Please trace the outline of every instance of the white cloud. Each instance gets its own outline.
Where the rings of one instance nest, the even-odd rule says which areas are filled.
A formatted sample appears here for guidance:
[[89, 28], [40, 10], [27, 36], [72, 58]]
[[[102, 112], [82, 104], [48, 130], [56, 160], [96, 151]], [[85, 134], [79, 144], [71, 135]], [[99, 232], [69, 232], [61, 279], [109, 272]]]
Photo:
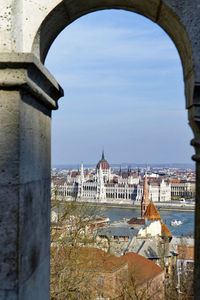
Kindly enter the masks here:
[[124, 28], [120, 29], [95, 26], [95, 24], [92, 26], [85, 25], [81, 23], [81, 24], [73, 26], [69, 29], [65, 29], [57, 39], [50, 51], [49, 56], [47, 59], [47, 64], [61, 63], [65, 62], [66, 66], [70, 66], [77, 63], [79, 68], [83, 67], [96, 66], [103, 61], [110, 61], [108, 60], [123, 62], [132, 62], [156, 60], [158, 62], [164, 59], [166, 61], [174, 61], [178, 59], [178, 53], [176, 53], [175, 48], [172, 42], [167, 36], [158, 38], [153, 34], [153, 30], [145, 31], [138, 31], [134, 29]]

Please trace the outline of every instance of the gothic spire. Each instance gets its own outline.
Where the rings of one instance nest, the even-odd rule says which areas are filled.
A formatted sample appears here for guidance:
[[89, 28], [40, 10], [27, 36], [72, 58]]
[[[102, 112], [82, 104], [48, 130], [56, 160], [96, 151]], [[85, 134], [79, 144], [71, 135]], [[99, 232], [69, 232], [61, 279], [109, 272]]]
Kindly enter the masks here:
[[104, 149], [102, 152], [102, 160], [105, 160], [104, 153]]
[[122, 176], [122, 170], [120, 165], [119, 176]]
[[147, 179], [147, 175], [145, 172], [145, 178], [143, 192], [143, 196], [141, 204], [141, 216], [143, 217], [148, 206], [150, 202], [149, 199], [148, 184]]
[[145, 179], [144, 186], [143, 199], [145, 202], [149, 202], [149, 197], [148, 188], [147, 175], [145, 172]]
[[132, 174], [132, 170], [130, 166], [128, 168], [128, 175], [130, 176]]

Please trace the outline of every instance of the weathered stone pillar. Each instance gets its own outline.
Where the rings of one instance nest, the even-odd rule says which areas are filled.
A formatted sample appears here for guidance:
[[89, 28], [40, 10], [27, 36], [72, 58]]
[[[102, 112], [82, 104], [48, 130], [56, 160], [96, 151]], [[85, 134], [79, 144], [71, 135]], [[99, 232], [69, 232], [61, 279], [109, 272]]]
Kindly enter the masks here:
[[44, 300], [49, 299], [49, 257], [50, 235], [50, 200], [51, 126], [51, 110], [57, 108], [57, 100], [64, 94], [55, 80], [38, 60], [31, 54], [13, 54], [0, 54], [0, 176], [0, 267], [0, 300]]
[[189, 115], [189, 122], [194, 134], [194, 139], [192, 139], [191, 144], [195, 149], [195, 156], [194, 154], [192, 158], [196, 163], [196, 198], [195, 221], [195, 258], [194, 281], [194, 298], [195, 300], [199, 300], [200, 298], [200, 242], [200, 86], [195, 84], [193, 102], [194, 104], [190, 106], [189, 111], [188, 109]]

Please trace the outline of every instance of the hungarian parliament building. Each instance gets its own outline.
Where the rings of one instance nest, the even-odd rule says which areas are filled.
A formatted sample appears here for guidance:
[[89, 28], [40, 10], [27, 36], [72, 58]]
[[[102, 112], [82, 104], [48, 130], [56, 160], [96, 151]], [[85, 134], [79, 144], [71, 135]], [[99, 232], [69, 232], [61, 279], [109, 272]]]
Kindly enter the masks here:
[[[52, 189], [54, 189], [56, 194], [66, 200], [70, 201], [75, 199], [76, 201], [108, 203], [125, 204], [136, 204], [141, 202], [143, 196], [144, 180], [144, 173], [142, 177], [139, 172], [133, 173], [130, 168], [129, 168], [127, 173], [122, 173], [121, 168], [118, 174], [113, 174], [109, 164], [105, 158], [103, 151], [101, 160], [97, 163], [96, 170], [93, 174], [84, 171], [83, 165], [82, 163], [80, 171], [74, 173], [69, 171], [65, 180], [61, 182], [52, 181]], [[171, 186], [170, 182], [159, 178], [148, 179], [149, 199], [154, 202], [163, 202], [171, 200]]]

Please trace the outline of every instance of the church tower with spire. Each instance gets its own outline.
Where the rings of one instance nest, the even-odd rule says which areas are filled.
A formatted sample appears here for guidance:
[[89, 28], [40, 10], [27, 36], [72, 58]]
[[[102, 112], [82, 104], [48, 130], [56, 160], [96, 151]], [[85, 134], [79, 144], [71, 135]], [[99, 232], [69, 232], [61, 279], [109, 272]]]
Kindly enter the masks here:
[[144, 217], [146, 211], [149, 204], [150, 204], [149, 195], [148, 188], [147, 175], [145, 172], [145, 180], [144, 184], [143, 195], [141, 203], [141, 217]]

